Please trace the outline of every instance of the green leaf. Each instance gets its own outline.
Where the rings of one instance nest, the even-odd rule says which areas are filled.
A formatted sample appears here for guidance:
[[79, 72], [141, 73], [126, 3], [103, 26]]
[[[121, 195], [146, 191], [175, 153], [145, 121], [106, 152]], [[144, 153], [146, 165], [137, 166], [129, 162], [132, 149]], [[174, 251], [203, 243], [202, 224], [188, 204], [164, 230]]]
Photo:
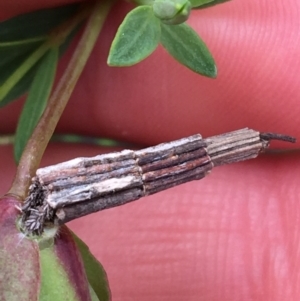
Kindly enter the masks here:
[[10, 74], [9, 73], [6, 69], [12, 65], [13, 66], [17, 66], [15, 61], [21, 62], [32, 52], [38, 47], [45, 41], [45, 37], [40, 38], [23, 40], [15, 42], [8, 42], [0, 43], [0, 66], [1, 70], [0, 77], [0, 82], [3, 82], [2, 78], [4, 78], [7, 76], [3, 75], [3, 70], [6, 74]]
[[[19, 97], [27, 91], [33, 79], [37, 69], [39, 61], [44, 54], [36, 55], [30, 63], [26, 61], [34, 52], [38, 50], [47, 39], [47, 34], [55, 27], [73, 15], [78, 10], [78, 3], [61, 7], [43, 10], [19, 16], [0, 23], [0, 66], [1, 70], [0, 77], [0, 107], [5, 105]], [[66, 49], [70, 41], [74, 36], [79, 27], [78, 27], [68, 36], [60, 47], [60, 54]], [[15, 74], [13, 78], [10, 77]]]
[[[1, 68], [0, 77], [0, 93], [1, 95], [2, 85], [18, 68], [22, 67], [22, 65], [30, 55], [40, 47], [42, 43], [38, 38], [36, 42], [33, 38], [33, 40], [20, 41], [12, 43], [0, 43], [0, 64]], [[15, 100], [26, 92], [27, 92], [37, 71], [39, 60], [37, 60], [26, 73], [22, 76], [20, 80], [15, 83], [13, 87], [0, 102], [0, 108]], [[59, 55], [62, 55], [75, 35], [79, 28], [79, 26], [72, 31], [59, 48]], [[6, 53], [10, 52], [15, 54], [10, 57], [6, 59], [6, 57], [1, 55], [2, 53]]]
[[202, 6], [194, 7], [192, 8], [194, 9], [202, 9], [209, 8], [209, 7], [224, 3], [229, 1], [231, 0], [213, 0], [213, 1], [206, 4], [200, 5]]
[[62, 6], [54, 8], [50, 8], [24, 14], [15, 17], [2, 22], [0, 22], [0, 42], [14, 41], [33, 38], [47, 34], [50, 30], [69, 18], [78, 10], [79, 4], [72, 4], [70, 5]]
[[214, 60], [205, 44], [193, 29], [186, 24], [181, 24], [172, 26], [161, 24], [161, 43], [166, 50], [178, 61], [182, 64], [195, 72], [212, 78], [216, 77], [217, 71], [216, 66]]
[[155, 50], [158, 45], [160, 36], [160, 21], [155, 17], [151, 6], [144, 5], [136, 8], [129, 12], [120, 26], [110, 48], [110, 52], [108, 58], [108, 65], [113, 66], [131, 66], [141, 61], [151, 54]]
[[213, 0], [189, 0], [193, 8], [196, 7], [202, 6], [202, 5], [215, 1]]
[[191, 9], [191, 5], [190, 1], [186, 0], [155, 0], [152, 7], [153, 8], [153, 12], [156, 17], [164, 23], [170, 25], [175, 25], [183, 23], [187, 20], [190, 14]]
[[[30, 86], [35, 75], [38, 63], [35, 64], [26, 74], [26, 76], [23, 76], [15, 86], [9, 92], [1, 101], [0, 99], [0, 107], [3, 107], [12, 101], [17, 99], [21, 96], [26, 92], [27, 92]], [[10, 70], [10, 67], [9, 69], [6, 70]]]
[[89, 289], [91, 298], [91, 301], [101, 301], [96, 294], [91, 285], [89, 285]]
[[14, 148], [14, 153], [16, 162], [18, 162], [27, 143], [46, 106], [52, 87], [55, 75], [58, 58], [58, 48], [53, 48], [43, 57], [40, 63], [31, 86], [30, 90], [21, 114], [18, 124], [16, 132]]
[[107, 301], [111, 300], [109, 287], [106, 273], [103, 267], [90, 251], [87, 245], [78, 237], [72, 232], [73, 237], [80, 251], [83, 261], [87, 276], [90, 284], [100, 301]]

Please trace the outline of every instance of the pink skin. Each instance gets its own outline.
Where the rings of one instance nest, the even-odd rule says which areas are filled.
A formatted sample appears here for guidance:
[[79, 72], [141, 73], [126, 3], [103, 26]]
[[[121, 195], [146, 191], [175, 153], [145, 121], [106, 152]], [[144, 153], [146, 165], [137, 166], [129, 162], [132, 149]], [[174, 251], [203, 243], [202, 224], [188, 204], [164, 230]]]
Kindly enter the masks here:
[[[114, 300], [231, 301], [249, 300], [262, 301], [298, 300], [300, 295], [299, 282], [300, 271], [299, 256], [299, 184], [300, 154], [265, 155], [256, 160], [216, 169], [204, 180], [187, 184], [122, 207], [102, 212], [73, 221], [69, 225], [88, 245], [107, 270]], [[124, 2], [116, 6], [95, 49], [58, 127], [58, 131], [110, 137], [150, 145], [199, 132], [206, 136], [248, 126], [257, 130], [280, 132], [300, 137], [300, 90], [299, 81], [300, 59], [299, 17], [300, 5], [297, 1], [239, 0], [194, 13], [189, 23], [200, 33], [216, 58], [219, 74], [217, 81], [203, 78], [180, 66], [160, 48], [147, 60], [133, 68], [110, 68], [105, 65], [109, 44], [117, 26], [130, 6]], [[108, 149], [99, 150], [96, 146], [50, 144], [42, 165], [52, 164], [78, 156], [91, 156]], [[0, 151], [2, 180], [0, 184], [1, 193], [7, 191], [15, 170], [10, 146], [1, 146]], [[54, 5], [63, 1], [6, 1], [1, 2], [0, 7], [10, 6], [6, 13], [0, 9], [2, 19], [35, 7]], [[15, 127], [21, 104], [16, 103], [0, 110], [0, 131], [10, 133]], [[273, 143], [279, 147], [291, 147], [290, 145]]]

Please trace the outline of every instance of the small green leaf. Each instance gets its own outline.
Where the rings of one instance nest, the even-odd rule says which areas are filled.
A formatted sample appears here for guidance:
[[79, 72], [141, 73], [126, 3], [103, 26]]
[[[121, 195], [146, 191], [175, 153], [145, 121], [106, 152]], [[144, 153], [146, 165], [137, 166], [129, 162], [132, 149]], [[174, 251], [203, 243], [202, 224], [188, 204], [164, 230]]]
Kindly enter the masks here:
[[193, 8], [196, 7], [202, 6], [202, 5], [215, 1], [213, 0], [189, 0]]
[[173, 25], [180, 24], [186, 21], [190, 15], [191, 5], [190, 1], [186, 0], [155, 0], [153, 4], [153, 11], [154, 15], [164, 23], [166, 24]]
[[78, 3], [52, 8], [45, 9], [20, 15], [2, 22], [0, 22], [0, 41], [3, 42], [20, 40], [34, 38], [38, 36], [42, 36], [48, 33], [52, 29], [61, 23], [69, 18], [77, 11], [79, 6]]
[[57, 62], [58, 58], [58, 48], [53, 48], [43, 57], [40, 63], [31, 86], [30, 90], [23, 109], [19, 120], [16, 132], [14, 148], [14, 153], [16, 162], [18, 162], [27, 143], [37, 123], [45, 108], [48, 98], [50, 94], [54, 79], [55, 75]]
[[209, 7], [224, 3], [229, 1], [231, 0], [214, 0], [208, 3], [200, 5], [202, 6], [193, 7], [193, 9], [202, 9], [209, 8]]
[[90, 251], [87, 245], [77, 236], [72, 232], [73, 237], [81, 254], [86, 272], [88, 279], [90, 284], [100, 301], [107, 301], [111, 300], [109, 287], [106, 273], [103, 267], [97, 259], [93, 255]]
[[193, 29], [184, 23], [185, 24], [181, 24], [172, 26], [161, 24], [161, 42], [164, 48], [179, 62], [195, 72], [212, 78], [216, 77], [217, 71], [214, 60], [205, 44], [202, 40]]
[[127, 15], [119, 28], [112, 44], [108, 58], [108, 65], [113, 66], [131, 66], [141, 61], [151, 54], [156, 48], [159, 42], [160, 34], [160, 21], [155, 17], [151, 6], [140, 6], [134, 9], [129, 13]]

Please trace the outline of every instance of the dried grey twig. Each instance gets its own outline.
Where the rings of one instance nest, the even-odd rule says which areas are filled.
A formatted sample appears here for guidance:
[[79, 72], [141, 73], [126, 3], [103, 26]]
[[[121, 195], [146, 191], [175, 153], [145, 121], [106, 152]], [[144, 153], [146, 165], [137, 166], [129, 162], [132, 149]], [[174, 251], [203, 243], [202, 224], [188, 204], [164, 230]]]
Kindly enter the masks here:
[[101, 210], [121, 205], [189, 181], [201, 179], [209, 173], [213, 167], [254, 158], [269, 146], [269, 141], [273, 139], [295, 142], [294, 138], [284, 135], [268, 133], [260, 133], [250, 129], [247, 128], [240, 130], [204, 139], [199, 134], [171, 142], [162, 144], [137, 151], [128, 150], [96, 156], [89, 158], [78, 158], [52, 166], [38, 169], [29, 190], [29, 194], [22, 208], [23, 214], [22, 220], [26, 233], [41, 234], [46, 224], [62, 224], [79, 217]]

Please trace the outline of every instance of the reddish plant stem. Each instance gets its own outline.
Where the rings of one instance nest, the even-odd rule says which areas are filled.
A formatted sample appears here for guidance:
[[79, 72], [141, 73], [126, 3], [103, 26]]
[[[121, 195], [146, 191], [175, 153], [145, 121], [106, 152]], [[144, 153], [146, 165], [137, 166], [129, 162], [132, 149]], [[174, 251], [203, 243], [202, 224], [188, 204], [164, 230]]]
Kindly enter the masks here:
[[83, 69], [97, 40], [99, 34], [109, 11], [114, 2], [110, 0], [98, 0], [91, 9], [91, 13], [82, 36], [74, 53], [62, 77], [52, 95], [42, 116], [29, 141], [23, 153], [18, 166], [15, 178], [8, 193], [17, 196], [23, 201], [25, 197], [32, 178], [35, 174], [43, 155], [49, 141], [68, 101], [73, 91]]

